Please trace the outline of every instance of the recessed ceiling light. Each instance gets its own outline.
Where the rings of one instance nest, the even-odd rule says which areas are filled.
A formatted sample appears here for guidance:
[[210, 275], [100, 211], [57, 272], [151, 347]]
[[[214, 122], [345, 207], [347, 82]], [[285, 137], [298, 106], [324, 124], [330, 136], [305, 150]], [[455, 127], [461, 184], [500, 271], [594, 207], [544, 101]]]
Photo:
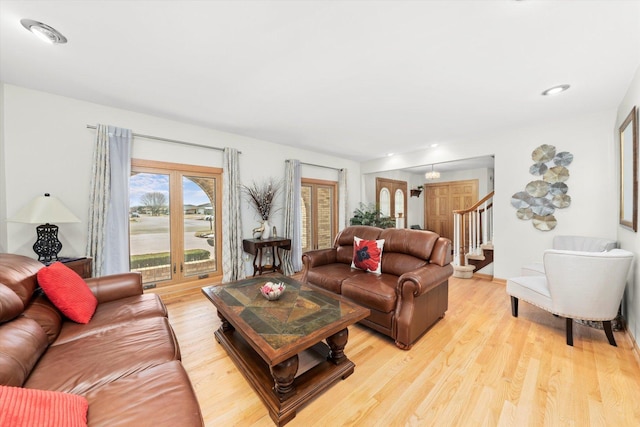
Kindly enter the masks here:
[[561, 84], [563, 85], [558, 85], [550, 88], [540, 93], [544, 96], [556, 95], [569, 89], [571, 85], [565, 84]]
[[387, 153], [387, 157], [390, 157], [394, 155], [394, 153]]
[[53, 44], [63, 44], [67, 42], [67, 38], [58, 31], [52, 27], [40, 22], [29, 19], [22, 19], [20, 22], [24, 27], [35, 35], [42, 40], [48, 43]]
[[437, 147], [439, 144], [437, 143], [433, 143], [429, 145], [431, 146], [429, 147], [433, 148]]

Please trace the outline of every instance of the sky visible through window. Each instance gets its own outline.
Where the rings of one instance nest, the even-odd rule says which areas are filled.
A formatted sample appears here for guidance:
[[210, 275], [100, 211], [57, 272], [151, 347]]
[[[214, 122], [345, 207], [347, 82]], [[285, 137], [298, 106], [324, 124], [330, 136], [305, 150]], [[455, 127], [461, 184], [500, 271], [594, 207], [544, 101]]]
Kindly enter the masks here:
[[[140, 206], [140, 198], [145, 194], [151, 192], [160, 192], [166, 195], [169, 201], [169, 176], [163, 174], [139, 173], [130, 177], [129, 190], [130, 190], [129, 201], [131, 207]], [[184, 204], [199, 205], [205, 204], [210, 202], [207, 196], [201, 188], [189, 179], [183, 177], [183, 186]]]

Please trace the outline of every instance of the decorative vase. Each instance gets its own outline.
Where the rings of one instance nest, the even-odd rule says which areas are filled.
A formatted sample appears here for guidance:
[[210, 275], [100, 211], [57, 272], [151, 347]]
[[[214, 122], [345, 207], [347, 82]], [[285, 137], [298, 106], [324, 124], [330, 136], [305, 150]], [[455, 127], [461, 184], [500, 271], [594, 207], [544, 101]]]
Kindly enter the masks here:
[[264, 228], [262, 232], [261, 239], [269, 239], [271, 235], [271, 227], [267, 220], [264, 220], [263, 223], [263, 228]]

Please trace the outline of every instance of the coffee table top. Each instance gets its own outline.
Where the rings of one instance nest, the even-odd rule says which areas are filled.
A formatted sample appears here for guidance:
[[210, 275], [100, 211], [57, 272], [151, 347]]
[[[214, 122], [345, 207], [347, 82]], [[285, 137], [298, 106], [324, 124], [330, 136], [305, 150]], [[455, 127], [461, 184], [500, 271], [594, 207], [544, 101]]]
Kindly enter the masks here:
[[[281, 275], [269, 275], [256, 277], [223, 285], [204, 287], [202, 291], [223, 316], [269, 364], [279, 363], [369, 315], [369, 310], [359, 306], [337, 295]], [[277, 301], [269, 301], [260, 294], [260, 287], [269, 281], [285, 283], [286, 289]]]

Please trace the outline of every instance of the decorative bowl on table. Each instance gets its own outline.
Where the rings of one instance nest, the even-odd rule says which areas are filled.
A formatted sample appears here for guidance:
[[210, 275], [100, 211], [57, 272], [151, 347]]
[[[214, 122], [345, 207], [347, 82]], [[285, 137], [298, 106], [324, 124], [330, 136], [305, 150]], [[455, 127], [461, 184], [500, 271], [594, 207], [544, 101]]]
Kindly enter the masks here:
[[278, 283], [270, 282], [266, 282], [260, 289], [261, 293], [266, 299], [271, 301], [276, 300], [281, 296], [284, 291], [286, 286], [283, 282]]

